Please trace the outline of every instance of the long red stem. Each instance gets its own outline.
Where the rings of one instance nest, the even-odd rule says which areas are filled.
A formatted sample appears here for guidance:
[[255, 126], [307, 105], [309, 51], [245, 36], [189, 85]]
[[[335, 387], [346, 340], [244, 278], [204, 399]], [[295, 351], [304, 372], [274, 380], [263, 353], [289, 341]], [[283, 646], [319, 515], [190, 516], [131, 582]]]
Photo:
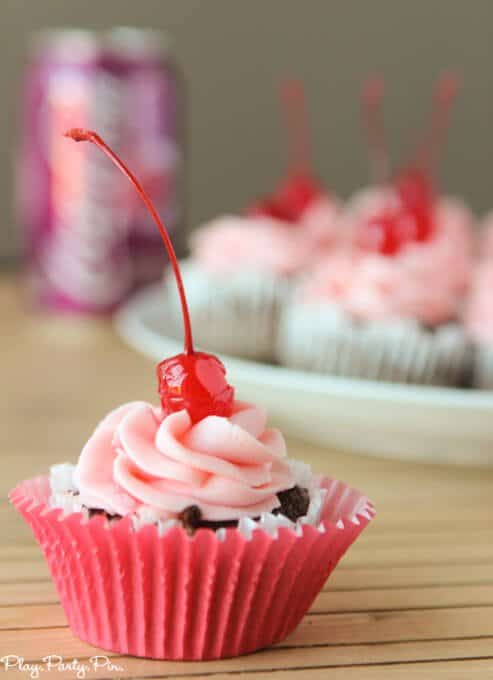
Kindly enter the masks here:
[[290, 80], [284, 82], [281, 87], [281, 101], [284, 109], [287, 132], [288, 144], [288, 170], [293, 174], [310, 174], [312, 165], [311, 161], [310, 144], [309, 139], [310, 139], [307, 110], [303, 86], [301, 82], [297, 80]]
[[154, 207], [149, 197], [138, 180], [125, 164], [102, 139], [96, 132], [78, 128], [74, 128], [65, 132], [65, 136], [70, 138], [78, 142], [83, 141], [88, 141], [94, 144], [109, 157], [109, 158], [131, 182], [154, 220], [157, 226], [167, 251], [175, 276], [183, 314], [184, 326], [184, 334], [185, 350], [187, 354], [194, 354], [190, 317], [182, 279], [175, 251], [164, 225]]
[[389, 172], [389, 159], [386, 147], [383, 119], [381, 108], [381, 104], [384, 92], [384, 86], [383, 79], [379, 76], [371, 76], [364, 82], [361, 95], [362, 111], [362, 117], [367, 131], [370, 167], [373, 180], [377, 183], [384, 183], [388, 180]]
[[430, 126], [419, 149], [417, 156], [417, 163], [419, 167], [426, 168], [433, 175], [438, 162], [440, 153], [445, 143], [447, 135], [450, 119], [450, 113], [458, 92], [460, 83], [457, 74], [453, 73], [445, 73], [438, 81], [435, 88], [433, 108], [430, 118]]

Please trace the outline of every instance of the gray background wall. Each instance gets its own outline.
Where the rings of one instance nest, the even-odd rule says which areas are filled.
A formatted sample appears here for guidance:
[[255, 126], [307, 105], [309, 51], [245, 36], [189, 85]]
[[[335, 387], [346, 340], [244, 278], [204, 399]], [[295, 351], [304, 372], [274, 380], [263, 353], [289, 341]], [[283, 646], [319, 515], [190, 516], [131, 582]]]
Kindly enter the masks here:
[[0, 256], [5, 258], [16, 253], [16, 229], [12, 213], [12, 187], [11, 164], [15, 139], [16, 97], [29, 32], [42, 26], [75, 25], [100, 28], [115, 24], [164, 27], [174, 36], [175, 51], [187, 79], [189, 106], [187, 121], [189, 159], [187, 192], [190, 224], [224, 211], [239, 209], [251, 196], [270, 187], [281, 171], [283, 160], [283, 139], [276, 96], [278, 79], [289, 73], [305, 80], [313, 129], [316, 167], [322, 178], [344, 196], [366, 180], [366, 155], [359, 126], [357, 94], [361, 79], [370, 71], [382, 71], [387, 80], [386, 117], [394, 156], [406, 153], [428, 110], [432, 81], [441, 69], [459, 68], [465, 84], [453, 118], [452, 134], [443, 163], [442, 176], [445, 189], [464, 194], [479, 212], [493, 206], [493, 51], [493, 0], [275, 0], [0, 0], [0, 203], [2, 210], [0, 230]]

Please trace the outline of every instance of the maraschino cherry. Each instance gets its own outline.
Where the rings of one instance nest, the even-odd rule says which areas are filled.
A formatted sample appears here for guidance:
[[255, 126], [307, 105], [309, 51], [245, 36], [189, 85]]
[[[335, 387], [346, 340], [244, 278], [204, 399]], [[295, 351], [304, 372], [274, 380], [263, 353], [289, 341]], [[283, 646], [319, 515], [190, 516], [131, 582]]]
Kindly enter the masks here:
[[302, 84], [297, 81], [287, 81], [281, 89], [281, 97], [286, 116], [286, 124], [288, 135], [288, 166], [287, 177], [273, 194], [260, 199], [252, 204], [248, 210], [248, 214], [254, 216], [266, 216], [278, 219], [290, 223], [296, 223], [310, 204], [324, 194], [321, 184], [316, 179], [311, 169], [311, 162], [309, 148], [309, 137], [305, 99]]
[[181, 302], [184, 325], [184, 336], [185, 352], [164, 360], [157, 365], [158, 390], [164, 412], [169, 413], [186, 409], [192, 421], [196, 422], [210, 415], [228, 417], [232, 414], [234, 397], [234, 388], [227, 383], [225, 367], [219, 359], [213, 355], [194, 351], [190, 317], [182, 279], [176, 255], [167, 231], [147, 194], [135, 176], [96, 132], [88, 130], [75, 128], [65, 132], [66, 136], [78, 142], [87, 140], [100, 148], [130, 181], [153, 218], [157, 226], [169, 256], [174, 273]]
[[439, 152], [443, 145], [448, 124], [451, 107], [458, 90], [458, 81], [454, 74], [447, 74], [438, 81], [436, 88], [430, 128], [423, 141], [414, 161], [389, 178], [389, 163], [384, 141], [384, 132], [380, 106], [383, 93], [383, 81], [379, 78], [371, 78], [365, 84], [362, 97], [365, 121], [367, 125], [370, 153], [370, 161], [375, 182], [379, 184], [389, 184], [396, 199], [380, 212], [370, 217], [358, 235], [358, 243], [363, 247], [390, 256], [396, 254], [406, 243], [427, 241], [432, 235], [434, 226], [433, 216], [435, 197], [434, 178]]

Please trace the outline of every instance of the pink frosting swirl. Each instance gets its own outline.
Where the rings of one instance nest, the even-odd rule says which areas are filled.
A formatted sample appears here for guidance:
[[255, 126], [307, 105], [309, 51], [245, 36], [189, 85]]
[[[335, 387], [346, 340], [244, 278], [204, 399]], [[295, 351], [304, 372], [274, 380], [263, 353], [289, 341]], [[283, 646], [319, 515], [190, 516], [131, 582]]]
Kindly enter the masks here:
[[259, 271], [281, 276], [289, 276], [297, 273], [309, 264], [321, 245], [332, 244], [334, 237], [332, 219], [334, 212], [332, 205], [319, 204], [306, 214], [302, 223], [293, 225], [269, 217], [252, 217], [224, 216], [216, 219], [200, 228], [192, 235], [191, 242], [192, 257], [211, 274], [232, 274], [241, 270]]
[[340, 229], [339, 219], [341, 211], [341, 204], [337, 199], [327, 196], [323, 196], [310, 202], [310, 203], [301, 216], [299, 227], [303, 234], [303, 238], [307, 239], [315, 251], [315, 256], [320, 248], [325, 250], [336, 248], [342, 243], [345, 235], [344, 231]]
[[[375, 253], [349, 251], [330, 255], [322, 260], [300, 288], [299, 295], [303, 302], [324, 302], [335, 303], [352, 316], [368, 320], [384, 320], [396, 318], [413, 318], [426, 324], [435, 325], [452, 319], [457, 316], [469, 283], [473, 253], [472, 215], [462, 203], [453, 199], [439, 199], [435, 209], [436, 228], [430, 241], [405, 245], [395, 256], [386, 256]], [[388, 199], [384, 192], [373, 191], [361, 196], [346, 218], [346, 228], [353, 228], [364, 212], [375, 209], [377, 203]]]
[[295, 485], [286, 457], [286, 448], [280, 431], [266, 428], [266, 415], [263, 410], [242, 402], [235, 402], [233, 415], [229, 418], [210, 416], [193, 425], [187, 412], [183, 411], [164, 416], [160, 410], [144, 402], [132, 402], [115, 409], [100, 423], [82, 451], [73, 477], [80, 494], [80, 502], [92, 508], [101, 508], [112, 514], [126, 515], [144, 508], [153, 509], [162, 519], [174, 518], [187, 506], [198, 504], [206, 520], [223, 520], [257, 516], [280, 506], [276, 494]]

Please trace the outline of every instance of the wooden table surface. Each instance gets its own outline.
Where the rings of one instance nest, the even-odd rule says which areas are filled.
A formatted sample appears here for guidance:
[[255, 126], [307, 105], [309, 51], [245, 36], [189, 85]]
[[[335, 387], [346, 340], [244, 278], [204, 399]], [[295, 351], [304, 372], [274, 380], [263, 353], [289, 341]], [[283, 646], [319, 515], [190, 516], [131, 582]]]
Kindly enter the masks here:
[[[108, 655], [122, 670], [89, 672], [87, 678], [151, 678], [164, 677], [231, 679], [237, 674], [257, 680], [274, 677], [280, 680], [325, 678], [358, 680], [396, 678], [493, 678], [493, 471], [393, 462], [316, 448], [289, 440], [290, 454], [311, 462], [316, 469], [334, 475], [365, 491], [376, 504], [378, 516], [343, 560], [299, 628], [277, 647], [241, 658], [200, 663], [154, 661]], [[38, 664], [44, 655], [59, 654], [66, 661], [89, 659], [97, 651], [71, 635], [38, 548], [20, 517], [8, 503], [5, 494], [19, 480], [46, 471], [51, 463], [75, 459], [97, 420], [117, 403], [137, 398], [155, 399], [154, 365], [125, 347], [107, 324], [42, 318], [22, 311], [17, 285], [10, 276], [0, 279], [2, 346], [0, 356], [3, 397], [1, 401], [0, 604], [0, 657], [8, 653]], [[41, 677], [76, 678], [74, 671], [43, 673]], [[29, 673], [11, 670], [8, 677], [29, 678]]]

